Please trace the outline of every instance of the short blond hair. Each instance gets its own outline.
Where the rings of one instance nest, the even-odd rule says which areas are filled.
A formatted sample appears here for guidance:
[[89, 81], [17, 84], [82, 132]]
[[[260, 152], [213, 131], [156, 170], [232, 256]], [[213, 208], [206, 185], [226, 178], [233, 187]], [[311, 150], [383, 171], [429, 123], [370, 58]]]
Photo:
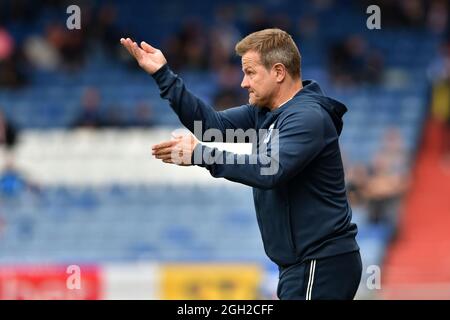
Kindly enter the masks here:
[[244, 38], [236, 44], [235, 49], [237, 55], [242, 56], [249, 51], [254, 51], [260, 54], [262, 64], [269, 70], [275, 63], [282, 63], [286, 68], [293, 79], [301, 78], [301, 55], [292, 37], [286, 32], [280, 29], [274, 28], [272, 29], [266, 29], [252, 33]]

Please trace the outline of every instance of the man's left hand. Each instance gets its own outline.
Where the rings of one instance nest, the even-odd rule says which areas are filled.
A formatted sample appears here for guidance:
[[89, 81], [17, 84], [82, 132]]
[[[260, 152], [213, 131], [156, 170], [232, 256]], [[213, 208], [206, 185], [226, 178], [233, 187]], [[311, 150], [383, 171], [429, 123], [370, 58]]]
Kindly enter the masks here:
[[166, 163], [176, 164], [182, 166], [188, 166], [192, 165], [191, 158], [192, 160], [192, 154], [199, 141], [194, 135], [190, 134], [176, 134], [172, 135], [172, 139], [169, 141], [162, 142], [152, 147], [152, 155]]

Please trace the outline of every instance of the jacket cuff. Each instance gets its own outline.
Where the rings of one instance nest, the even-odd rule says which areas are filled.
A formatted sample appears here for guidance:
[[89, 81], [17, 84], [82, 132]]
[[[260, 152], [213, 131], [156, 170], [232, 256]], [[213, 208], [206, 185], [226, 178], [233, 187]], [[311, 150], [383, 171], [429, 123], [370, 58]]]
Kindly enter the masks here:
[[205, 167], [205, 163], [203, 157], [204, 151], [207, 147], [200, 142], [195, 146], [195, 147], [192, 153], [191, 158], [191, 164], [196, 165], [201, 167]]
[[201, 143], [198, 143], [194, 149], [192, 154], [191, 157], [191, 164], [206, 168], [209, 170], [212, 170], [215, 164], [215, 158], [220, 155], [218, 155], [218, 152], [221, 152], [216, 148], [212, 148], [205, 145]]
[[160, 88], [172, 82], [171, 80], [177, 76], [172, 72], [172, 71], [168, 65], [167, 63], [166, 63], [152, 75], [157, 84]]

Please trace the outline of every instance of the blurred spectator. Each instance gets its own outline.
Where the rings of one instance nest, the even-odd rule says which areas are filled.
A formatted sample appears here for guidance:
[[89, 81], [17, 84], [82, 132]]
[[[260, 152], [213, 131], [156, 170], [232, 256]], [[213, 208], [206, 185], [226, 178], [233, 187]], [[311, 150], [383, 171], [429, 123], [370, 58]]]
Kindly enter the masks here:
[[32, 182], [22, 173], [15, 167], [12, 161], [7, 161], [5, 166], [0, 174], [0, 195], [6, 197], [15, 197], [21, 194], [26, 191], [38, 192], [39, 188], [36, 184]]
[[383, 79], [384, 67], [384, 59], [382, 54], [379, 50], [371, 49], [367, 57], [366, 63], [366, 67], [363, 74], [363, 81], [372, 85], [381, 84]]
[[86, 16], [87, 25], [84, 31], [87, 37], [89, 37], [95, 44], [100, 43], [104, 52], [109, 56], [115, 58], [122, 59], [121, 53], [122, 49], [118, 39], [129, 33], [118, 26], [117, 9], [115, 5], [111, 3], [101, 4], [99, 9], [95, 12], [90, 8], [86, 8], [87, 18]]
[[432, 59], [430, 64], [429, 64], [427, 72], [428, 80], [433, 84], [440, 82], [441, 80], [445, 81], [446, 79], [450, 78], [450, 41], [447, 41], [440, 44], [438, 54]]
[[[181, 53], [180, 55], [181, 46], [181, 42], [177, 36], [172, 36], [167, 38], [166, 38], [162, 46], [168, 61], [170, 61], [171, 68], [175, 70], [175, 71], [179, 71], [181, 68], [183, 64], [183, 57]], [[136, 66], [136, 63], [132, 64]]]
[[15, 47], [14, 41], [12, 37], [8, 32], [6, 29], [0, 27], [0, 61], [3, 61], [9, 58], [13, 55]]
[[374, 224], [382, 223], [390, 226], [395, 233], [399, 217], [399, 209], [402, 197], [406, 191], [409, 184], [409, 174], [410, 168], [408, 162], [408, 156], [400, 132], [395, 128], [388, 130], [383, 140], [383, 144], [379, 151], [375, 156], [369, 166], [365, 166], [361, 164], [349, 167], [346, 171], [346, 185], [349, 201], [356, 221]]
[[438, 81], [433, 85], [432, 94], [432, 98], [431, 105], [433, 117], [441, 124], [443, 137], [442, 138], [442, 156], [444, 163], [444, 165], [450, 168], [450, 78], [442, 79]]
[[82, 98], [82, 102], [81, 107], [80, 114], [76, 120], [73, 125], [74, 127], [91, 128], [101, 128], [104, 124], [101, 117], [100, 108], [100, 100], [101, 100], [99, 91], [95, 88], [87, 88]]
[[[54, 54], [57, 59], [54, 63], [58, 64], [61, 59], [62, 64], [67, 70], [72, 72], [80, 69], [84, 61], [85, 51], [85, 40], [81, 31], [79, 30], [68, 30], [62, 25], [58, 23], [51, 23], [46, 28], [45, 35], [45, 39], [51, 48], [47, 49], [47, 54]], [[41, 45], [41, 47], [47, 47], [47, 45]], [[52, 51], [56, 51], [57, 55]], [[55, 65], [50, 67], [57, 67]]]
[[382, 14], [382, 25], [390, 27], [407, 27], [412, 28], [425, 26], [426, 18], [426, 7], [427, 0], [365, 0], [361, 1], [354, 1], [365, 9], [370, 5], [377, 5], [380, 7]]
[[355, 221], [364, 223], [368, 222], [368, 205], [365, 190], [368, 180], [368, 172], [367, 168], [363, 165], [359, 164], [349, 168], [346, 173], [346, 177], [347, 181], [346, 183], [347, 193], [349, 201]]
[[17, 141], [17, 130], [13, 124], [9, 121], [6, 118], [1, 110], [0, 111], [0, 145], [4, 146], [8, 149], [12, 149], [15, 145]]
[[425, 11], [426, 13], [424, 1], [420, 0], [400, 0], [399, 3], [400, 10], [403, 14], [404, 20], [404, 25], [410, 27], [419, 27], [425, 25]]
[[140, 127], [147, 127], [147, 128], [152, 126], [155, 124], [153, 110], [151, 105], [145, 102], [139, 102], [134, 110], [135, 110], [134, 116], [131, 123], [131, 126]]
[[242, 73], [241, 69], [234, 65], [228, 64], [223, 65], [219, 72], [218, 82], [219, 88], [216, 93], [214, 97], [214, 103], [213, 103], [217, 110], [223, 110], [232, 107], [248, 103], [248, 98], [240, 87], [240, 85], [242, 78]]
[[427, 19], [428, 29], [434, 33], [440, 35], [444, 34], [448, 27], [449, 19], [449, 12], [450, 8], [449, 7], [448, 0], [432, 0], [429, 6], [429, 10], [427, 15]]
[[234, 50], [234, 46], [241, 38], [240, 32], [235, 25], [234, 21], [236, 13], [234, 7], [230, 5], [224, 5], [218, 7], [215, 12], [215, 20], [213, 26], [210, 30], [209, 37], [209, 45], [210, 49], [209, 62], [209, 68], [215, 71], [219, 70], [222, 66], [231, 62], [236, 58]]
[[22, 58], [20, 48], [16, 48], [13, 37], [10, 35], [8, 31], [0, 26], [0, 87], [2, 86], [12, 88], [18, 88], [22, 86], [26, 83], [26, 79], [25, 74], [20, 70], [19, 66], [23, 59]]
[[138, 102], [136, 106], [131, 109], [131, 114], [126, 114], [124, 109], [118, 104], [112, 104], [103, 110], [101, 110], [101, 98], [98, 89], [91, 87], [86, 90], [82, 98], [82, 108], [80, 114], [74, 123], [72, 127], [83, 128], [116, 128], [141, 127], [150, 127], [154, 125], [152, 106], [145, 102]]
[[398, 128], [391, 128], [386, 131], [378, 156], [379, 154], [385, 159], [387, 167], [391, 173], [406, 176], [410, 170], [409, 160], [410, 156], [407, 151], [401, 133]]
[[442, 138], [442, 145], [441, 149], [444, 168], [450, 170], [450, 41], [444, 43], [441, 47], [439, 58], [429, 67], [429, 77], [432, 82], [431, 103], [431, 114], [435, 121], [441, 126]]
[[68, 71], [73, 72], [79, 71], [82, 67], [85, 61], [86, 49], [86, 40], [82, 31], [80, 30], [65, 30], [64, 35], [64, 40], [60, 48], [60, 52], [64, 62], [64, 64]]
[[208, 38], [204, 31], [207, 30], [198, 19], [189, 19], [184, 22], [182, 27], [178, 34], [169, 38], [165, 44], [165, 48], [164, 51], [167, 57], [167, 60], [171, 62], [171, 67], [175, 69], [192, 70], [196, 71], [201, 70], [206, 70], [208, 66]]
[[212, 29], [210, 32], [210, 39], [215, 39], [215, 41], [211, 40], [210, 46], [210, 50], [211, 54], [210, 54], [208, 63], [209, 67], [212, 71], [217, 71], [221, 69], [225, 65], [229, 63], [232, 59], [232, 55], [234, 55], [234, 48], [230, 48], [228, 43], [230, 35], [222, 34], [222, 29]]
[[369, 217], [372, 223], [388, 223], [395, 227], [397, 226], [400, 201], [407, 188], [409, 181], [409, 166], [407, 162], [408, 158], [405, 149], [400, 133], [396, 129], [392, 129], [387, 132], [384, 140], [384, 144], [373, 160], [369, 172], [369, 178], [366, 186], [365, 193], [367, 197], [369, 206]]
[[330, 51], [329, 64], [330, 74], [331, 78], [336, 85], [346, 86], [364, 83], [376, 84], [381, 81], [383, 73], [383, 59], [381, 54], [377, 51], [368, 49], [368, 45], [363, 37], [356, 35], [352, 35], [341, 42], [337, 43], [331, 47]]
[[388, 161], [383, 155], [379, 155], [374, 159], [370, 173], [370, 177], [366, 186], [366, 195], [368, 200], [369, 210], [369, 218], [372, 223], [387, 223], [393, 226], [397, 226], [398, 218], [398, 214], [401, 197], [406, 190], [407, 183], [403, 175], [396, 174], [389, 170]]
[[31, 64], [34, 67], [41, 70], [54, 71], [60, 67], [61, 63], [61, 58], [60, 54], [46, 39], [39, 35], [35, 35], [27, 38], [24, 45], [25, 56]]
[[245, 13], [246, 18], [245, 23], [244, 30], [243, 34], [248, 34], [271, 27], [270, 23], [267, 16], [264, 8], [255, 4], [250, 5], [245, 7], [246, 11]]
[[64, 44], [66, 35], [64, 26], [61, 25], [57, 23], [50, 23], [46, 26], [45, 31], [45, 39], [51, 46], [57, 50], [59, 54]]

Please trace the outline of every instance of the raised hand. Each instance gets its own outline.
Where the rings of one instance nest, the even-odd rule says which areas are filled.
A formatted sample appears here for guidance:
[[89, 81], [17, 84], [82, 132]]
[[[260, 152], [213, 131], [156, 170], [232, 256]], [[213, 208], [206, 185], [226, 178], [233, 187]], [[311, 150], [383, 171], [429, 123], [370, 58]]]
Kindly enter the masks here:
[[141, 68], [150, 74], [153, 74], [161, 68], [167, 61], [161, 51], [142, 41], [140, 46], [129, 38], [121, 38], [120, 41], [121, 43], [136, 60]]

